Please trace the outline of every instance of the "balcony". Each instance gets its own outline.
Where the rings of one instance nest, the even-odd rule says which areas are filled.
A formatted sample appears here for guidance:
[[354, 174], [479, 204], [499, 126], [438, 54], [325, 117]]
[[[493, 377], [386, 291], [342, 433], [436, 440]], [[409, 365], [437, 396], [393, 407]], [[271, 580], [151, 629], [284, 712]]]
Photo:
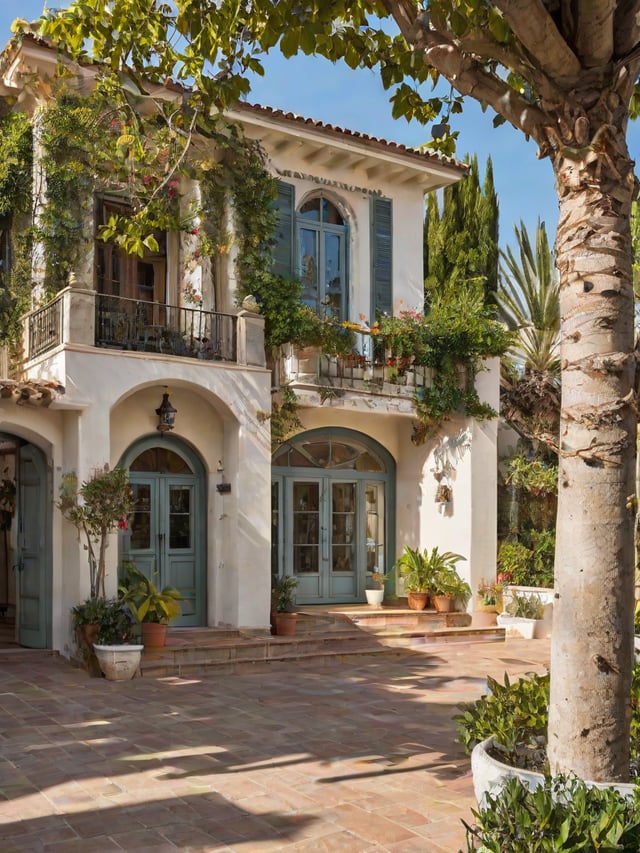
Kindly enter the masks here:
[[107, 349], [264, 367], [264, 319], [258, 315], [247, 311], [230, 314], [104, 295], [93, 291], [67, 288], [44, 306], [24, 316], [24, 346], [26, 361], [30, 362], [65, 344], [78, 344]]
[[432, 386], [433, 369], [422, 365], [414, 365], [410, 358], [399, 358], [387, 353], [381, 357], [368, 357], [367, 353], [375, 353], [371, 340], [366, 340], [366, 333], [361, 333], [356, 352], [347, 356], [330, 356], [313, 347], [297, 348], [293, 346], [282, 347], [281, 357], [276, 367], [276, 385], [290, 384], [296, 389], [315, 389], [323, 400], [336, 394], [352, 396], [399, 398], [412, 402], [420, 388]]

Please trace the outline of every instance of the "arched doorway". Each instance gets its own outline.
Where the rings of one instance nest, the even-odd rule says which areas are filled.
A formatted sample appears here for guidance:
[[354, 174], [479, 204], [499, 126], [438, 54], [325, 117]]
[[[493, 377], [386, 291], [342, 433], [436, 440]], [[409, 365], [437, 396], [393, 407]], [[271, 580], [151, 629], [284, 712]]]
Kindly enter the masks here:
[[181, 617], [171, 624], [182, 626], [206, 625], [206, 473], [202, 461], [192, 448], [172, 437], [170, 441], [151, 436], [134, 444], [124, 455], [121, 464], [129, 470], [134, 504], [128, 529], [120, 533], [120, 562], [131, 560], [158, 586], [175, 586], [184, 597]]
[[376, 569], [383, 573], [388, 570], [395, 550], [393, 539], [395, 465], [389, 453], [375, 441], [357, 432], [336, 428], [313, 430], [296, 436], [282, 445], [273, 456], [272, 511], [272, 571], [276, 574], [294, 575], [298, 581], [296, 599], [299, 604], [364, 602], [367, 573]]

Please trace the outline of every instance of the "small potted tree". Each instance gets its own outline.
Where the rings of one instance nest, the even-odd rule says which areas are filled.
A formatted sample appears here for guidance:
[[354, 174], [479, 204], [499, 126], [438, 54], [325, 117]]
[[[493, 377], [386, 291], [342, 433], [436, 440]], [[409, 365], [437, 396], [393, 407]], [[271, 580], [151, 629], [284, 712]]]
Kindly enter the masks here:
[[79, 487], [77, 475], [73, 471], [63, 474], [57, 505], [64, 517], [76, 526], [88, 556], [90, 589], [89, 598], [72, 609], [72, 618], [76, 633], [76, 640], [88, 671], [93, 675], [99, 675], [100, 671], [94, 652], [93, 646], [103, 619], [106, 600], [105, 592], [106, 556], [109, 534], [119, 528], [126, 528], [128, 516], [132, 507], [132, 496], [127, 471], [119, 466], [111, 470], [106, 465], [103, 470], [98, 470]]
[[87, 550], [90, 574], [90, 598], [105, 598], [106, 552], [109, 534], [119, 528], [126, 528], [128, 516], [132, 508], [132, 495], [127, 471], [123, 468], [117, 467], [111, 470], [106, 465], [103, 471], [98, 470], [78, 488], [78, 479], [74, 471], [63, 474], [57, 505], [64, 517], [76, 526]]

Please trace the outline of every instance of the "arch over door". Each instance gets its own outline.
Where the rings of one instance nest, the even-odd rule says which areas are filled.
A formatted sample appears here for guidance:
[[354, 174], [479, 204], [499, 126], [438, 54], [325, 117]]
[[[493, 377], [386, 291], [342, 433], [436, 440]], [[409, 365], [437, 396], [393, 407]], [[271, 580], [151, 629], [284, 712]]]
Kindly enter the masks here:
[[384, 573], [389, 569], [394, 552], [393, 532], [395, 528], [394, 507], [395, 466], [390, 454], [378, 443], [354, 431], [337, 429], [313, 430], [296, 436], [282, 445], [273, 456], [272, 510], [273, 516], [272, 571], [276, 574], [294, 575], [298, 581], [296, 599], [299, 604], [364, 602], [367, 573], [376, 569]]
[[50, 477], [45, 457], [41, 450], [30, 443], [20, 446], [18, 454], [17, 501], [17, 516], [18, 530], [16, 564], [16, 599], [18, 643], [31, 648], [48, 648], [51, 644], [51, 524]]
[[206, 474], [202, 462], [193, 450], [177, 440], [158, 439], [154, 436], [137, 443], [127, 451], [121, 463], [128, 468], [134, 502], [129, 528], [120, 535], [120, 562], [130, 560], [159, 587], [170, 585], [176, 587], [184, 597], [181, 617], [173, 621], [172, 625], [193, 626], [206, 625]]

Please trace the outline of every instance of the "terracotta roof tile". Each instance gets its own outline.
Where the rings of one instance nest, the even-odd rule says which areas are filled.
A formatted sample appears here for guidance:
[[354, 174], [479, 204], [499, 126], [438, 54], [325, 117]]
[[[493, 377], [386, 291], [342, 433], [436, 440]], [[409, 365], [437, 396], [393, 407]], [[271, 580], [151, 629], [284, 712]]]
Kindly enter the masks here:
[[301, 125], [305, 125], [313, 128], [353, 139], [409, 157], [450, 167], [463, 172], [467, 171], [468, 167], [463, 163], [453, 158], [446, 158], [433, 152], [427, 152], [379, 137], [375, 137], [359, 131], [355, 131], [315, 119], [302, 116], [293, 112], [261, 105], [242, 102], [237, 105], [239, 109], [277, 119], [283, 119]]

